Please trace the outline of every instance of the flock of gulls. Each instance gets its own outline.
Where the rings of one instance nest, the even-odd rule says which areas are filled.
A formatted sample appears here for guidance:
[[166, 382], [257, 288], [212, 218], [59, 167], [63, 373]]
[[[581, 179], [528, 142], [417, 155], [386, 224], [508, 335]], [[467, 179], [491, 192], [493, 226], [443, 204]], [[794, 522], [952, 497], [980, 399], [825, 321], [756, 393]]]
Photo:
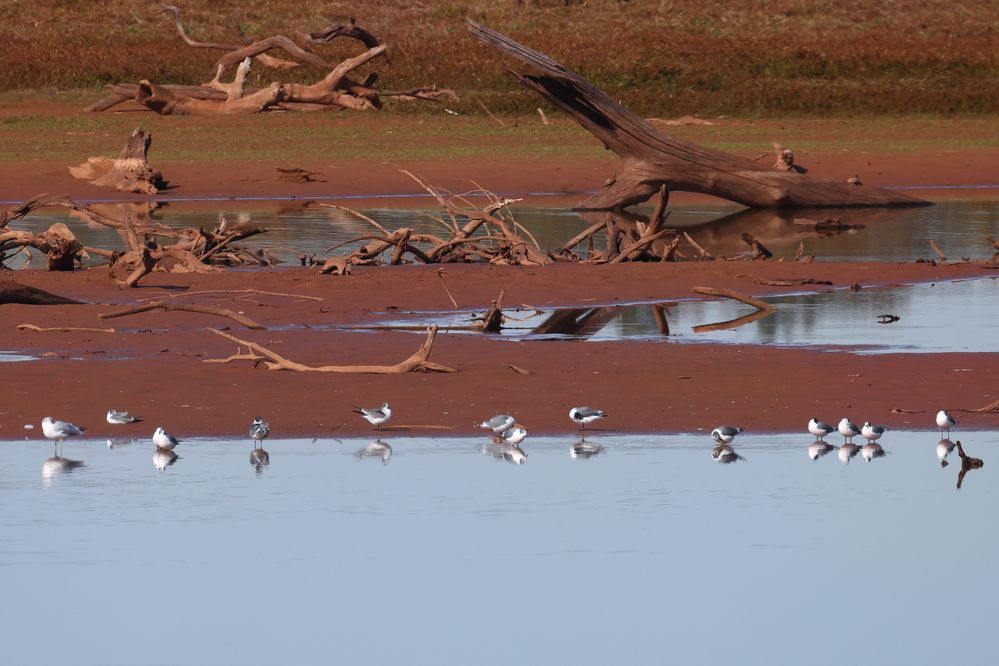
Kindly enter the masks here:
[[[837, 448], [825, 441], [826, 436], [837, 433], [843, 436], [844, 442], [837, 451], [840, 461], [846, 464], [859, 453], [868, 462], [887, 454], [878, 441], [889, 429], [885, 426], [866, 422], [860, 427], [844, 416], [835, 427], [814, 417], [808, 422], [807, 429], [816, 439], [808, 448], [808, 457], [815, 461]], [[528, 436], [527, 431], [511, 414], [498, 414], [476, 425], [490, 432], [491, 443], [483, 448], [483, 452], [516, 464], [525, 464], [528, 455], [521, 446]], [[71, 470], [84, 464], [62, 457], [63, 441], [84, 435], [86, 428], [47, 416], [41, 422], [43, 435], [54, 442], [55, 453], [43, 466], [43, 476], [52, 476], [55, 472]], [[588, 458], [603, 452], [603, 447], [585, 439], [585, 428], [608, 414], [602, 410], [581, 406], [569, 410], [569, 419], [579, 425], [583, 437], [570, 448], [572, 458]], [[732, 442], [745, 429], [722, 424], [709, 433], [716, 444], [711, 453], [711, 458], [720, 463], [730, 463], [746, 459], [734, 450]], [[182, 442], [161, 427], [156, 427], [151, 438], [155, 448], [153, 459], [156, 469], [164, 470], [179, 458], [174, 449]], [[258, 416], [250, 425], [248, 433], [254, 444], [249, 460], [258, 471], [270, 462], [269, 453], [262, 448], [262, 442], [270, 435], [270, 426]], [[941, 440], [937, 446], [937, 455], [942, 465], [947, 466], [946, 458], [956, 446], [949, 438], [951, 429], [957, 421], [944, 410], [939, 410], [934, 421], [940, 430]], [[379, 431], [391, 418], [393, 413], [388, 403], [384, 403], [379, 407], [353, 409]], [[378, 439], [357, 453], [359, 457], [379, 457], [387, 464], [392, 454], [392, 446]], [[107, 423], [115, 425], [134, 424], [143, 420], [126, 412], [110, 409], [106, 416]], [[961, 444], [956, 442], [963, 464], [970, 459], [972, 467], [982, 467], [981, 461], [964, 455]], [[862, 447], [852, 442], [858, 435], [868, 441]], [[108, 439], [108, 446], [113, 449], [114, 443]]]

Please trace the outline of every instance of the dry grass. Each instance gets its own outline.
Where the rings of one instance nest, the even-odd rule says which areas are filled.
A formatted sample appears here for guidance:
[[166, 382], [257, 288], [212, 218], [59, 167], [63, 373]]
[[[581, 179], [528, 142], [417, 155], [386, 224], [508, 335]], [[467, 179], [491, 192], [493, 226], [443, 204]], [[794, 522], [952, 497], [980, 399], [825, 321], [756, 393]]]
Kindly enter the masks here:
[[[792, 114], [993, 113], [999, 110], [999, 20], [995, 0], [902, 0], [874, 3], [857, 0], [761, 0], [732, 3], [726, 0], [618, 1], [499, 0], [462, 2], [395, 0], [350, 3], [313, 0], [177, 0], [193, 38], [239, 43], [232, 19], [253, 39], [280, 33], [293, 37], [354, 15], [390, 45], [391, 63], [377, 63], [383, 89], [435, 83], [460, 90], [465, 111], [478, 112], [477, 99], [496, 111], [529, 113], [538, 100], [520, 88], [503, 69], [513, 64], [469, 37], [464, 20], [471, 17], [547, 53], [581, 73], [641, 114], [665, 117], [685, 114], [758, 116]], [[0, 54], [0, 89], [96, 87], [103, 83], [148, 78], [165, 83], [206, 81], [218, 52], [184, 47], [169, 20], [155, 16], [145, 2], [68, 0], [0, 1], [0, 33], [6, 47]], [[312, 80], [318, 73], [305, 70], [288, 76], [256, 68], [257, 79]], [[357, 52], [357, 45], [344, 42], [318, 48], [332, 58]]]

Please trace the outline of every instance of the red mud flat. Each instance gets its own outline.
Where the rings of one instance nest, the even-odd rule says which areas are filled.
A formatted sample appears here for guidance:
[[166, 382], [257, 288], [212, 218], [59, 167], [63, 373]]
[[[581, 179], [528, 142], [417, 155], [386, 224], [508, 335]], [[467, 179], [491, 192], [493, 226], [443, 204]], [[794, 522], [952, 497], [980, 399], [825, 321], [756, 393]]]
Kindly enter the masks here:
[[[349, 277], [320, 276], [307, 269], [220, 272], [209, 276], [150, 274], [138, 290], [120, 290], [111, 284], [102, 268], [68, 274], [27, 271], [0, 276], [95, 304], [71, 306], [0, 305], [0, 349], [44, 355], [40, 361], [0, 364], [7, 390], [0, 412], [0, 439], [39, 438], [39, 420], [47, 414], [88, 426], [91, 436], [148, 436], [157, 424], [180, 436], [242, 436], [254, 415], [268, 419], [276, 436], [343, 436], [367, 433], [371, 428], [350, 409], [389, 401], [395, 412], [392, 431], [407, 434], [470, 434], [475, 423], [498, 412], [512, 412], [534, 433], [566, 432], [574, 428], [566, 416], [571, 405], [587, 404], [605, 409], [611, 416], [599, 425], [620, 432], [698, 431], [726, 421], [758, 432], [803, 431], [809, 417], [866, 419], [898, 428], [924, 429], [933, 437], [933, 414], [940, 408], [973, 410], [999, 398], [997, 355], [984, 353], [855, 355], [847, 352], [772, 347], [644, 342], [510, 342], [479, 334], [439, 334], [429, 360], [457, 369], [451, 374], [358, 375], [272, 371], [243, 362], [221, 365], [202, 362], [236, 353], [236, 346], [207, 329], [229, 326], [229, 333], [264, 345], [295, 361], [312, 364], [395, 364], [416, 351], [424, 336], [395, 331], [348, 332], [302, 327], [376, 322], [412, 310], [452, 308], [434, 267], [409, 266], [393, 268], [361, 268]], [[690, 298], [692, 285], [730, 288], [757, 296], [789, 290], [756, 284], [753, 279], [809, 278], [832, 281], [835, 288], [858, 282], [866, 287], [996, 274], [980, 264], [949, 265], [865, 263], [692, 262], [686, 263], [597, 266], [563, 264], [547, 267], [446, 266], [444, 276], [460, 307], [485, 309], [502, 288], [508, 305], [571, 305]], [[227, 319], [201, 314], [156, 311], [101, 321], [97, 315], [163, 295], [212, 289], [253, 289], [319, 297], [323, 300], [256, 294], [192, 294], [177, 301], [240, 310], [269, 330], [248, 330]], [[16, 330], [21, 322], [41, 326], [116, 327], [117, 333], [39, 333]], [[141, 415], [147, 420], [136, 426], [108, 426], [102, 417], [110, 406]], [[999, 414], [956, 413], [961, 428], [999, 428]], [[532, 374], [517, 374], [508, 365], [520, 366]], [[892, 413], [894, 407], [918, 412]]]
[[[325, 174], [325, 181], [290, 184], [278, 179], [277, 167], [287, 167], [290, 163], [263, 160], [240, 164], [205, 162], [165, 162], [152, 160], [173, 186], [159, 195], [161, 200], [218, 200], [246, 198], [291, 197], [303, 199], [351, 197], [358, 206], [369, 197], [374, 199], [411, 194], [423, 194], [420, 186], [400, 170], [406, 168], [428, 184], [460, 193], [474, 188], [471, 178], [493, 192], [523, 196], [528, 205], [574, 204], [586, 197], [582, 193], [596, 190], [618, 170], [619, 160], [609, 151], [605, 157], [567, 159], [563, 157], [501, 158], [489, 159], [457, 157], [452, 159], [391, 162], [355, 159], [339, 164], [300, 160], [294, 166]], [[994, 166], [999, 163], [999, 149], [986, 148], [931, 156], [902, 153], [882, 155], [815, 155], [809, 163], [811, 175], [840, 181], [861, 173], [864, 184], [883, 187], [906, 186], [908, 194], [929, 200], [999, 198], [999, 175]], [[80, 200], [142, 200], [148, 197], [99, 188], [71, 176], [64, 162], [30, 161], [22, 162], [0, 162], [0, 200], [20, 202], [41, 193], [65, 193]], [[670, 194], [673, 202], [710, 199], [704, 195], [679, 192]], [[530, 193], [569, 193], [558, 197]], [[413, 203], [402, 198], [393, 205]]]

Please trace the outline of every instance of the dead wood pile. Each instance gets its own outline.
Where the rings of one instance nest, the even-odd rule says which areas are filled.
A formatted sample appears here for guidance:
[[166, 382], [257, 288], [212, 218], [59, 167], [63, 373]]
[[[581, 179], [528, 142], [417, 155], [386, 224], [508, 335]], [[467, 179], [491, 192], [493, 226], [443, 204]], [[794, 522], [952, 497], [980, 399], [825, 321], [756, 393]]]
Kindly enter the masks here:
[[[110, 86], [111, 94], [88, 107], [87, 111], [106, 111], [130, 100], [162, 115], [253, 113], [271, 110], [298, 110], [311, 111], [335, 108], [362, 110], [381, 109], [385, 98], [401, 101], [427, 101], [458, 100], [453, 90], [432, 86], [396, 91], [379, 91], [375, 87], [379, 77], [375, 71], [361, 80], [350, 77], [355, 70], [386, 53], [388, 47], [353, 19], [347, 25], [335, 24], [309, 34], [307, 44], [303, 46], [281, 34], [243, 45], [195, 41], [188, 36], [181, 21], [179, 8], [171, 5], [160, 5], [156, 13], [172, 18], [182, 39], [191, 48], [212, 49], [224, 52], [213, 67], [213, 78], [200, 85], [161, 85], [145, 78], [136, 84], [119, 83]], [[246, 80], [254, 60], [259, 65], [276, 70], [287, 70], [307, 67], [328, 72], [323, 78], [311, 84], [273, 82], [261, 89], [246, 88]], [[313, 49], [341, 37], [355, 39], [366, 47], [364, 53], [333, 64]], [[230, 82], [222, 80], [234, 68], [233, 78]], [[271, 51], [283, 51], [284, 57], [272, 56]]]
[[[52, 196], [43, 194], [0, 213], [0, 268], [6, 268], [5, 262], [31, 247], [47, 255], [47, 270], [73, 270], [92, 254], [107, 258], [111, 277], [123, 286], [135, 287], [141, 277], [154, 270], [170, 272], [210, 272], [222, 266], [253, 266], [272, 265], [278, 261], [265, 250], [252, 252], [236, 243], [267, 231], [249, 221], [241, 221], [230, 225], [223, 215], [215, 229], [191, 228], [173, 229], [148, 220], [135, 221], [129, 213], [119, 216], [108, 213], [99, 207], [81, 204], [61, 195]], [[7, 230], [8, 224], [45, 207], [59, 207], [68, 209], [76, 216], [88, 222], [114, 229], [122, 237], [124, 249], [108, 249], [83, 246], [65, 223], [59, 222], [38, 234], [24, 230]], [[169, 245], [160, 245], [158, 239], [169, 239], [175, 241]], [[136, 204], [144, 210], [157, 204]]]

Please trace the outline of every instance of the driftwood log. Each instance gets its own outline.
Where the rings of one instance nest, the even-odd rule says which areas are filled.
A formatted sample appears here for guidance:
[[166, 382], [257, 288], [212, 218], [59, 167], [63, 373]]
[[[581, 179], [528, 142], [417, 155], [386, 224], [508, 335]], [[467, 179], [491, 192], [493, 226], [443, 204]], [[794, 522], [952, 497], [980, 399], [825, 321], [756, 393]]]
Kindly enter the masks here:
[[538, 93], [579, 123], [623, 160], [623, 170], [603, 186], [599, 192], [579, 205], [580, 209], [613, 209], [647, 201], [663, 184], [670, 190], [706, 193], [753, 207], [904, 206], [930, 205], [925, 201], [884, 189], [830, 181], [775, 168], [673, 138], [624, 108], [583, 78], [545, 55], [524, 46], [506, 36], [470, 20], [470, 30], [476, 38], [538, 70], [540, 74], [514, 74], [522, 83]]
[[152, 140], [151, 133], [141, 128], [136, 128], [115, 160], [102, 156], [88, 158], [87, 162], [75, 167], [69, 167], [70, 173], [77, 178], [91, 181], [93, 185], [109, 187], [122, 191], [149, 194], [154, 194], [167, 187], [167, 182], [159, 171], [153, 168], [148, 161], [148, 151]]
[[428, 360], [438, 330], [438, 326], [430, 326], [427, 331], [427, 338], [418, 350], [404, 361], [391, 366], [381, 365], [357, 365], [341, 366], [337, 365], [311, 366], [290, 360], [256, 343], [242, 339], [220, 330], [210, 329], [215, 333], [251, 350], [246, 354], [238, 350], [236, 354], [224, 359], [205, 359], [205, 363], [227, 363], [243, 360], [251, 361], [255, 364], [263, 362], [267, 370], [288, 370], [302, 372], [316, 372], [350, 374], [404, 374], [410, 372], [442, 372], [447, 373], [456, 372], [453, 368], [432, 362]]

